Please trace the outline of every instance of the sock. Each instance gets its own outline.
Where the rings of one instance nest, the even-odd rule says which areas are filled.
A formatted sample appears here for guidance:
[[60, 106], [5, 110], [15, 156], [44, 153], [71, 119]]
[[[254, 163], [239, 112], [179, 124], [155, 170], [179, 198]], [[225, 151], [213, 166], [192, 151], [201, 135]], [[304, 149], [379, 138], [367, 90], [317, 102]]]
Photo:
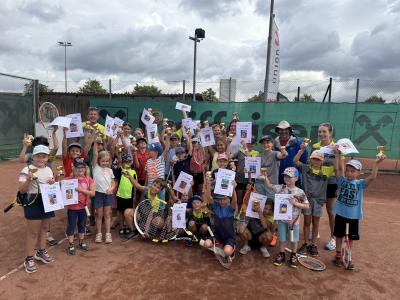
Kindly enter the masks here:
[[26, 260], [32, 260], [35, 258], [32, 256], [28, 256], [27, 255]]

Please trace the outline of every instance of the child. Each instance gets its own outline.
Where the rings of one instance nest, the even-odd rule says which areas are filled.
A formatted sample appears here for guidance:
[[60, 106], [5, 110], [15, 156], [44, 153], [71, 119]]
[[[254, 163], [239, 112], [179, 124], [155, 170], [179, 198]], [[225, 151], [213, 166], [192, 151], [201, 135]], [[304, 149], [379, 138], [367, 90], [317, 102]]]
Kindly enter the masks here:
[[74, 243], [74, 233], [77, 225], [78, 227], [78, 233], [79, 237], [78, 248], [84, 251], [88, 251], [88, 246], [84, 240], [85, 232], [85, 228], [87, 216], [85, 207], [87, 207], [89, 202], [89, 197], [94, 197], [95, 195], [94, 184], [93, 179], [85, 175], [86, 173], [86, 165], [83, 158], [74, 158], [74, 166], [72, 172], [73, 176], [65, 179], [78, 179], [78, 187], [75, 189], [78, 193], [78, 204], [68, 206], [67, 217], [68, 215], [68, 226], [66, 232], [69, 241], [69, 245], [66, 252], [70, 255], [75, 255], [76, 251]]
[[181, 147], [177, 147], [175, 151], [177, 160], [176, 161], [173, 166], [173, 181], [175, 184], [175, 180], [179, 177], [179, 175], [182, 171], [188, 174], [192, 174], [190, 172], [190, 162], [191, 160], [193, 147], [192, 146], [190, 136], [189, 138], [188, 136], [186, 146], [187, 144], [188, 152], [186, 156], [186, 153], [185, 148]]
[[108, 243], [112, 243], [112, 238], [110, 230], [111, 222], [111, 206], [113, 202], [113, 195], [116, 184], [114, 175], [112, 170], [110, 167], [110, 156], [109, 152], [104, 150], [99, 153], [97, 149], [97, 143], [95, 143], [93, 147], [93, 161], [92, 161], [94, 185], [95, 189], [95, 197], [93, 202], [93, 206], [96, 211], [96, 225], [97, 233], [95, 239], [96, 243], [102, 243], [102, 225], [103, 215], [104, 215], [106, 231], [105, 242]]
[[96, 107], [89, 107], [88, 109], [87, 118], [87, 122], [82, 122], [82, 126], [85, 130], [85, 128], [92, 130], [98, 130], [101, 135], [104, 135], [104, 126], [98, 123], [98, 121], [100, 117], [98, 110]]
[[[24, 263], [26, 273], [32, 273], [37, 271], [37, 267], [35, 263], [34, 259], [39, 260], [46, 264], [53, 262], [52, 258], [45, 249], [46, 241], [46, 234], [49, 224], [49, 219], [55, 216], [54, 212], [45, 213], [42, 198], [40, 192], [39, 184], [55, 184], [54, 177], [52, 170], [47, 165], [49, 153], [49, 147], [42, 145], [38, 145], [34, 147], [32, 155], [32, 164], [23, 168], [19, 176], [19, 192], [25, 196], [26, 200], [24, 204], [24, 214], [27, 221], [26, 252], [26, 257]], [[34, 250], [37, 245], [37, 251]]]
[[[359, 240], [359, 222], [362, 218], [363, 192], [377, 176], [378, 170], [378, 165], [386, 158], [385, 155], [378, 155], [373, 165], [371, 174], [366, 179], [359, 179], [363, 165], [358, 160], [351, 160], [347, 162], [344, 171], [341, 162], [338, 146], [335, 146], [335, 170], [339, 191], [336, 203], [334, 209], [335, 216], [334, 233], [336, 240], [337, 249], [334, 264], [340, 267], [341, 261], [341, 250], [342, 240], [345, 234], [346, 228], [346, 224], [349, 224], [349, 235], [350, 245], [352, 245], [354, 240]], [[355, 265], [351, 262], [347, 269], [353, 270]], [[354, 256], [354, 251], [352, 251], [352, 259]]]
[[[326, 202], [326, 194], [328, 182], [328, 177], [323, 168], [322, 168], [324, 161], [324, 155], [317, 150], [313, 151], [310, 157], [310, 165], [306, 165], [300, 162], [300, 158], [303, 154], [307, 145], [303, 142], [299, 151], [294, 158], [294, 162], [301, 172], [303, 188], [309, 202], [310, 208], [303, 211], [304, 218], [303, 233], [304, 242], [298, 251], [301, 254], [309, 254], [312, 256], [318, 256], [317, 240], [319, 229], [319, 223], [322, 209]], [[309, 246], [308, 242], [311, 225], [312, 224], [311, 244]]]
[[[235, 190], [236, 182], [232, 180], [233, 192], [232, 197], [225, 196], [218, 202], [214, 200], [211, 194], [210, 182], [210, 178], [207, 178], [205, 186], [205, 197], [210, 205], [214, 213], [214, 227], [215, 225], [214, 233], [217, 240], [222, 244], [225, 255], [228, 259], [232, 260], [234, 257], [234, 253], [236, 245], [235, 235], [234, 220], [235, 211], [237, 208], [237, 198]], [[213, 247], [213, 242], [209, 239], [207, 239], [204, 244], [205, 248], [209, 248]]]
[[273, 216], [274, 203], [272, 199], [267, 199], [263, 210], [260, 206], [256, 207], [260, 219], [253, 218], [249, 218], [247, 226], [241, 226], [239, 230], [239, 234], [242, 239], [245, 242], [243, 247], [238, 251], [244, 255], [251, 251], [251, 249], [259, 248], [261, 253], [263, 257], [268, 258], [270, 257], [267, 247], [270, 243], [272, 239], [273, 229], [273, 225], [274, 221]]
[[214, 146], [209, 146], [208, 148], [209, 154], [211, 158], [211, 171], [217, 170], [219, 167], [217, 162], [218, 158], [218, 155], [221, 154], [225, 153], [227, 154], [228, 158], [230, 154], [225, 152], [228, 150], [226, 145], [224, 139], [221, 138], [216, 140], [216, 149], [215, 151]]
[[66, 177], [70, 177], [72, 172], [73, 162], [75, 158], [82, 157], [86, 160], [88, 160], [88, 156], [87, 151], [83, 151], [83, 150], [82, 146], [78, 143], [72, 143], [68, 145], [67, 144], [66, 132], [68, 131], [68, 128], [64, 128], [63, 132], [62, 149], [62, 155], [63, 165]]
[[210, 220], [206, 210], [204, 208], [203, 202], [201, 196], [195, 195], [189, 199], [189, 203], [191, 203], [192, 210], [188, 214], [187, 229], [201, 239], [205, 239], [208, 235], [208, 226], [212, 226]]
[[204, 178], [203, 172], [205, 169], [205, 153], [204, 149], [199, 142], [199, 140], [195, 135], [190, 139], [188, 139], [188, 144], [191, 140], [192, 148], [192, 156], [190, 162], [190, 170], [193, 177], [194, 183], [193, 190], [193, 194], [202, 194], [203, 190]]
[[[138, 179], [139, 184], [141, 185], [145, 185], [146, 183], [146, 179], [147, 175], [145, 169], [146, 163], [150, 156], [149, 151], [148, 149], [147, 151], [147, 141], [142, 136], [141, 138], [137, 138], [136, 143], [137, 141], [137, 150], [133, 149], [132, 153], [135, 169]], [[141, 198], [141, 192], [137, 191], [136, 199], [135, 200], [135, 204], [137, 204]]]
[[[264, 178], [266, 187], [272, 189], [275, 193], [286, 194], [290, 194], [294, 195], [290, 199], [290, 203], [293, 205], [292, 220], [295, 220], [301, 213], [301, 209], [309, 209], [309, 204], [306, 196], [303, 190], [295, 186], [299, 176], [299, 173], [297, 169], [293, 167], [289, 167], [283, 171], [285, 185], [275, 185], [271, 184], [267, 176]], [[285, 259], [285, 254], [286, 238], [289, 231], [289, 225], [286, 221], [278, 220], [278, 227], [279, 253], [274, 261], [274, 266], [281, 266]], [[297, 269], [298, 263], [296, 255], [299, 238], [299, 228], [300, 218], [298, 218], [293, 228], [294, 233], [293, 237], [293, 241], [291, 241], [291, 254], [289, 262], [289, 266]]]

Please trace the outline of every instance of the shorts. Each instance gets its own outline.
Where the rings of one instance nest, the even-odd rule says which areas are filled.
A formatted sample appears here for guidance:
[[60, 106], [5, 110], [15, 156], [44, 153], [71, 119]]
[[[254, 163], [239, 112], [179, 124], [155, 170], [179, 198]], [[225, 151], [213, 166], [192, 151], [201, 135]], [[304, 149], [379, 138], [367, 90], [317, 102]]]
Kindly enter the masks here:
[[78, 227], [78, 233], [82, 234], [85, 233], [86, 229], [86, 225], [87, 215], [85, 209], [81, 209], [79, 210], [69, 210], [67, 211], [68, 223], [66, 234], [69, 236], [73, 236], [75, 231], [76, 227]]
[[199, 185], [204, 183], [204, 177], [202, 172], [200, 173], [193, 174], [193, 177], [194, 185]]
[[117, 211], [123, 212], [126, 210], [124, 209], [133, 208], [133, 199], [131, 198], [127, 199], [116, 196], [117, 202]]
[[333, 235], [338, 238], [343, 238], [345, 235], [346, 227], [346, 223], [349, 223], [349, 239], [352, 240], [358, 240], [360, 239], [359, 232], [359, 220], [357, 219], [350, 219], [343, 217], [339, 215], [335, 215], [335, 222]]
[[307, 216], [320, 217], [322, 213], [322, 209], [325, 203], [321, 204], [317, 200], [310, 198], [309, 199], [309, 209], [302, 209], [303, 215]]
[[113, 195], [111, 195], [95, 191], [95, 196], [93, 200], [93, 206], [95, 209], [104, 207], [111, 206], [113, 203], [114, 198]]
[[228, 245], [235, 249], [236, 245], [236, 241], [235, 238], [229, 237], [231, 238], [228, 238], [224, 240], [222, 240], [222, 241], [218, 239], [218, 240], [223, 246], [224, 247]]
[[[280, 220], [278, 220], [277, 223], [278, 223], [277, 228], [278, 226], [278, 238], [279, 242], [286, 242], [288, 236], [288, 240], [290, 241], [290, 225]], [[299, 224], [296, 224], [293, 229], [293, 242], [298, 242], [299, 240]]]
[[236, 190], [246, 190], [247, 188], [247, 183], [237, 183]]
[[[24, 215], [27, 220], [42, 220], [54, 217], [55, 215], [54, 211], [45, 213], [41, 194], [38, 194], [36, 199], [31, 205], [25, 206], [24, 207]], [[31, 194], [30, 197], [34, 197], [30, 199], [34, 199], [35, 196], [36, 198], [36, 194]]]
[[338, 188], [337, 184], [328, 184], [327, 187], [327, 199], [332, 198], [336, 198], [337, 194], [337, 190]]

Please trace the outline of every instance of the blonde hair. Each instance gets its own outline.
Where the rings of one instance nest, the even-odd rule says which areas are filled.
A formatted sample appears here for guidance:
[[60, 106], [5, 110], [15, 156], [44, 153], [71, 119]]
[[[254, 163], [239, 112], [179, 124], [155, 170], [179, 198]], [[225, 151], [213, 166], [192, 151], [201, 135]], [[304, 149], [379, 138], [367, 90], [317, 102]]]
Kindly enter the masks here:
[[98, 154], [98, 163], [99, 163], [101, 159], [107, 156], [110, 158], [111, 158], [111, 157], [110, 153], [106, 150], [101, 150]]

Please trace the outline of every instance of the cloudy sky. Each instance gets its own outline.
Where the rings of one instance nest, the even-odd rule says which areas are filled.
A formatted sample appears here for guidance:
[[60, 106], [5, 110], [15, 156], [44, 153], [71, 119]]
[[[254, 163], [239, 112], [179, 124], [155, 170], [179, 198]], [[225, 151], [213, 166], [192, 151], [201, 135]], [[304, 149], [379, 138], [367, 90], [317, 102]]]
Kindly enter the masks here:
[[[194, 34], [194, 29], [200, 27], [206, 31], [206, 37], [198, 46], [198, 75], [199, 86], [211, 86], [217, 90], [219, 78], [236, 78], [239, 86], [248, 86], [256, 92], [262, 88], [265, 72], [266, 44], [268, 29], [269, 0], [106, 0], [31, 0], [0, 0], [0, 72], [38, 79], [57, 90], [63, 90], [64, 70], [64, 49], [57, 45], [57, 41], [69, 41], [74, 45], [67, 50], [70, 87], [74, 88], [88, 78], [103, 80], [104, 85], [110, 77], [113, 81], [114, 90], [123, 90], [134, 82], [156, 82], [163, 87], [176, 85], [174, 91], [179, 92], [182, 79], [191, 80], [193, 69], [193, 43], [187, 37]], [[281, 79], [286, 89], [320, 84], [326, 89], [326, 78], [335, 77], [338, 81], [353, 78], [376, 81], [391, 93], [399, 89], [400, 83], [389, 83], [400, 79], [400, 0], [342, 0], [328, 1], [306, 0], [275, 0], [276, 21], [280, 30], [281, 54]], [[342, 83], [350, 87], [351, 83]], [[191, 86], [186, 90], [191, 93]]]

